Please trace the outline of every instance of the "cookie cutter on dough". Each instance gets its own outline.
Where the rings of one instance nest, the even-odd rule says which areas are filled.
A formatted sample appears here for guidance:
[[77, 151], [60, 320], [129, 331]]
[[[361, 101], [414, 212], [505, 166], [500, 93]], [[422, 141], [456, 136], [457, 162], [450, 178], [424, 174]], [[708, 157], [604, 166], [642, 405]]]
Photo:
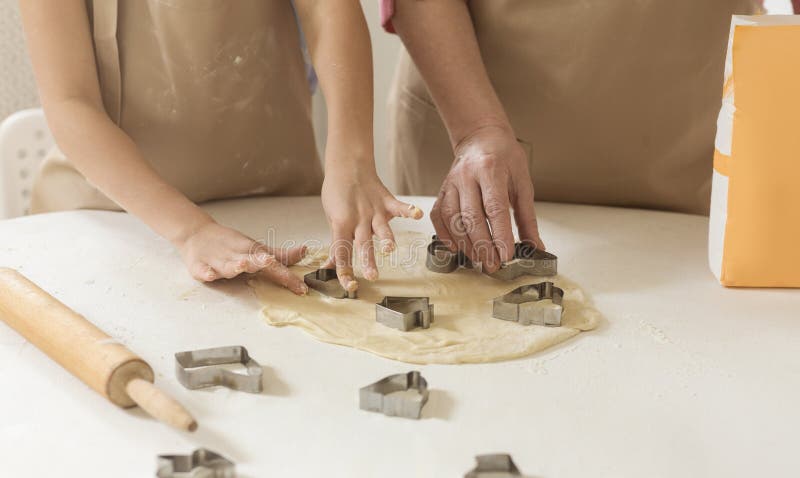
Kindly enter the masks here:
[[[246, 348], [242, 346], [227, 346], [175, 353], [177, 379], [185, 387], [191, 390], [214, 386], [224, 386], [236, 390], [252, 393], [260, 393], [263, 389], [262, 377], [263, 373], [262, 367], [255, 360], [250, 357]], [[246, 368], [246, 373], [238, 373], [225, 369], [222, 365], [241, 364]]]
[[479, 455], [475, 457], [476, 461], [476, 467], [465, 475], [464, 478], [506, 478], [521, 477], [521, 474], [509, 454], [489, 454], [487, 455]]
[[[502, 280], [512, 280], [524, 275], [537, 276], [552, 276], [557, 274], [557, 256], [548, 252], [540, 250], [534, 245], [526, 242], [515, 243], [512, 259], [502, 264], [498, 270], [493, 273], [487, 274], [491, 277]], [[435, 234], [427, 249], [426, 266], [429, 270], [439, 273], [451, 273], [460, 267], [475, 268], [470, 260], [462, 251], [452, 252]]]
[[[411, 371], [411, 372], [392, 375], [386, 377], [370, 385], [361, 388], [359, 392], [359, 405], [362, 410], [378, 412], [388, 416], [395, 416], [419, 420], [423, 406], [427, 403], [429, 393], [427, 383], [419, 371]], [[419, 393], [410, 396], [406, 394], [395, 394], [402, 391], [415, 390]]]
[[[563, 313], [563, 301], [564, 291], [550, 282], [539, 283], [521, 286], [504, 295], [494, 299], [492, 316], [498, 319], [518, 322], [522, 325], [560, 326]], [[552, 305], [540, 302], [548, 299], [552, 301]]]
[[429, 304], [429, 297], [409, 297], [385, 296], [381, 302], [376, 304], [376, 321], [389, 327], [403, 331], [407, 331], [418, 328], [428, 329], [434, 318], [433, 304]]
[[346, 298], [351, 299], [357, 298], [357, 291], [346, 291], [339, 282], [337, 273], [335, 269], [319, 269], [309, 273], [304, 276], [304, 282], [311, 288], [325, 295], [333, 298], [342, 299]]
[[156, 478], [189, 478], [193, 477], [214, 478], [236, 478], [235, 465], [232, 461], [217, 453], [204, 448], [198, 448], [190, 455], [158, 455]]

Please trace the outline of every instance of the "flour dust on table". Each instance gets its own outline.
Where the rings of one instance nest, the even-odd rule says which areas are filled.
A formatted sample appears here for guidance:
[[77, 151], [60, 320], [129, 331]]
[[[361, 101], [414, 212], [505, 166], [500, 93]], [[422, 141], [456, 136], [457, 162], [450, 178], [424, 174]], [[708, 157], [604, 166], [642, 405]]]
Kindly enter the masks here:
[[[434, 273], [425, 268], [425, 255], [429, 236], [417, 233], [404, 233], [397, 236], [397, 250], [389, 256], [376, 258], [381, 278], [374, 282], [359, 280], [358, 299], [333, 299], [311, 290], [307, 296], [296, 296], [257, 276], [249, 282], [263, 306], [262, 312], [267, 323], [275, 327], [296, 326], [320, 341], [357, 348], [384, 357], [408, 363], [429, 364], [485, 363], [512, 359], [533, 354], [596, 327], [602, 318], [579, 287], [564, 277], [540, 278], [527, 276], [511, 281], [496, 280], [471, 269], [461, 269], [449, 274]], [[548, 279], [564, 290], [562, 327], [527, 326], [492, 318], [492, 300], [522, 285], [538, 282]], [[428, 329], [416, 329], [406, 332], [384, 326], [375, 321], [375, 305], [386, 296], [428, 296], [434, 307], [434, 321]], [[310, 254], [303, 262], [291, 268], [295, 274], [302, 275], [317, 268], [327, 257], [327, 247]]]

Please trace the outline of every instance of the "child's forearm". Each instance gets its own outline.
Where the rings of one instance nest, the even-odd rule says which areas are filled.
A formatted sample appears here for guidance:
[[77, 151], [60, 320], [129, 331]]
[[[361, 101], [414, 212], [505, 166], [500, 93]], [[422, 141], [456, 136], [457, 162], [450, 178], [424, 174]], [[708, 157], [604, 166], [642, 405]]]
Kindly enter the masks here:
[[[86, 101], [78, 99], [65, 99], [46, 104], [46, 110], [50, 126], [61, 149], [83, 175], [94, 185], [123, 208], [138, 217], [160, 235], [175, 243], [179, 243], [195, 229], [211, 220], [209, 216], [172, 186], [162, 179], [147, 161], [142, 157], [133, 141], [109, 119], [104, 111]], [[91, 137], [87, 137], [86, 131], [91, 131]]]
[[332, 153], [326, 155], [326, 168], [355, 167], [374, 171], [373, 152], [373, 86], [371, 46], [368, 29], [359, 2], [354, 0], [297, 0], [296, 3], [312, 58], [328, 108], [328, 151]]

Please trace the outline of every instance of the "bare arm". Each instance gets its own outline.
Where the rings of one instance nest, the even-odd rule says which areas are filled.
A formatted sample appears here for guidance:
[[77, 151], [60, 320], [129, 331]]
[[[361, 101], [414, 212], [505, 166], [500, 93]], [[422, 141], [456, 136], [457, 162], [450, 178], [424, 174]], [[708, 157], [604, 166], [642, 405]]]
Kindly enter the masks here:
[[325, 156], [325, 180], [322, 193], [323, 204], [333, 233], [332, 261], [335, 265], [343, 287], [351, 291], [358, 287], [351, 268], [353, 243], [365, 278], [373, 280], [378, 277], [372, 246], [372, 236], [377, 235], [382, 241], [382, 251], [387, 252], [394, 248], [394, 238], [388, 223], [391, 218], [399, 216], [421, 218], [421, 211], [394, 198], [377, 177], [373, 155], [373, 80], [371, 44], [368, 29], [358, 0], [295, 0], [328, 109], [328, 135]]
[[60, 148], [81, 173], [104, 193], [126, 210], [138, 217], [160, 235], [172, 242], [179, 250], [190, 272], [196, 279], [207, 281], [263, 270], [268, 277], [298, 293], [304, 293], [306, 289], [302, 281], [291, 275], [282, 264], [298, 260], [302, 249], [287, 251], [269, 250], [237, 232], [221, 226], [180, 192], [161, 178], [141, 154], [133, 140], [112, 121], [106, 113], [102, 102], [85, 0], [20, 0], [20, 8], [30, 54], [42, 102], [49, 125]]
[[46, 0], [20, 0], [20, 6], [31, 58], [48, 123], [60, 148], [84, 176], [119, 205], [140, 218], [159, 234], [174, 242], [180, 241], [192, 228], [209, 220], [208, 216], [178, 191], [163, 180], [143, 157], [130, 137], [113, 123], [104, 110], [101, 97], [87, 13], [84, 0], [61, 0], [58, 5]]
[[517, 141], [507, 116], [493, 88], [483, 63], [467, 3], [463, 0], [396, 0], [393, 24], [424, 79], [449, 133], [454, 152], [455, 161], [444, 183], [430, 216], [438, 235], [454, 249], [464, 250], [473, 261], [481, 262], [488, 271], [496, 270], [501, 262], [509, 260], [513, 254], [514, 240], [509, 209], [513, 208], [521, 239], [544, 247], [538, 232], [527, 155]]

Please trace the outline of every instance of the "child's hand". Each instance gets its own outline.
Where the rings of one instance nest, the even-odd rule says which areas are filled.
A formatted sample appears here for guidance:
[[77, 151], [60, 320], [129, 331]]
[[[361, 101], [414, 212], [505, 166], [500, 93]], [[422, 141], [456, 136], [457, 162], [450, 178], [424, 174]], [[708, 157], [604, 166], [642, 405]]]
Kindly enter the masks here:
[[374, 171], [360, 172], [358, 168], [336, 168], [332, 172], [329, 167], [322, 189], [322, 201], [332, 232], [332, 241], [329, 261], [323, 267], [327, 268], [335, 265], [341, 285], [348, 291], [355, 291], [358, 286], [353, 274], [353, 244], [355, 240], [355, 251], [364, 276], [367, 280], [376, 280], [378, 276], [374, 255], [373, 236], [377, 236], [380, 242], [379, 248], [382, 254], [388, 254], [395, 249], [395, 241], [389, 222], [393, 217], [421, 218], [423, 214], [419, 208], [398, 200], [387, 190]]
[[290, 272], [286, 266], [296, 263], [305, 255], [306, 249], [304, 245], [288, 249], [274, 249], [259, 243], [236, 231], [209, 220], [198, 227], [184, 239], [176, 244], [187, 267], [194, 278], [201, 281], [208, 282], [223, 278], [232, 278], [244, 273], [260, 273], [275, 283], [282, 285], [298, 295], [306, 294], [308, 289], [302, 280]]

